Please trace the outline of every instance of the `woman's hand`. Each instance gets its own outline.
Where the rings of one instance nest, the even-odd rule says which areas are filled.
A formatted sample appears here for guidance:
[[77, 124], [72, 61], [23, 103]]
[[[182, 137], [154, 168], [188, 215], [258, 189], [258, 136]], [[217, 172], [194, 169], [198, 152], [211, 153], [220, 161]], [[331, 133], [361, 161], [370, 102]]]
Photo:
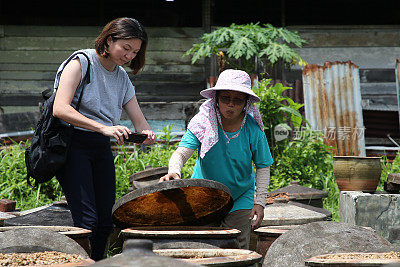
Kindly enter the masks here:
[[168, 173], [168, 174], [163, 176], [163, 177], [160, 178], [159, 182], [167, 181], [177, 179], [181, 179], [180, 175], [176, 173]]
[[143, 130], [142, 132], [143, 134], [147, 134], [148, 137], [147, 138], [143, 143], [143, 144], [148, 145], [154, 144], [156, 140], [155, 135], [153, 132], [154, 131], [148, 130]]
[[256, 219], [252, 224], [252, 230], [256, 229], [260, 226], [262, 221], [264, 217], [264, 207], [258, 204], [254, 204], [254, 205], [251, 212], [250, 216], [250, 220], [254, 220], [253, 219], [256, 214]]
[[116, 139], [118, 144], [121, 145], [124, 143], [124, 138], [127, 139], [128, 139], [128, 134], [132, 133], [131, 132], [126, 126], [116, 125], [118, 126], [105, 126], [101, 128], [100, 129], [100, 133], [101, 133], [106, 136], [113, 137]]

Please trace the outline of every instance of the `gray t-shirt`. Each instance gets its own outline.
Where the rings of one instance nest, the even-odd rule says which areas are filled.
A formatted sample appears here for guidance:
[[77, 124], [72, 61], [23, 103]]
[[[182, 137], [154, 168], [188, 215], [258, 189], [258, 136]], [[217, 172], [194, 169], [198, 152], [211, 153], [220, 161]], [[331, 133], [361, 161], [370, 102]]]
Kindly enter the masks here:
[[[82, 100], [80, 105], [79, 112], [85, 116], [95, 121], [103, 124], [107, 126], [119, 125], [123, 106], [135, 95], [135, 89], [130, 80], [126, 72], [122, 67], [117, 65], [113, 71], [111, 72], [105, 69], [101, 64], [94, 49], [87, 49], [85, 50], [80, 50], [79, 52], [83, 51], [89, 58], [91, 62], [90, 71], [90, 83], [85, 86], [83, 93]], [[88, 61], [85, 56], [81, 54], [76, 54], [78, 51], [76, 51], [70, 57], [74, 58], [79, 57], [82, 71], [82, 78], [86, 75]], [[75, 108], [82, 89], [82, 79], [76, 91], [71, 105]], [[61, 74], [61, 73], [67, 60], [60, 65], [55, 79], [54, 88], [57, 88]], [[78, 127], [75, 128], [79, 129], [86, 130]]]

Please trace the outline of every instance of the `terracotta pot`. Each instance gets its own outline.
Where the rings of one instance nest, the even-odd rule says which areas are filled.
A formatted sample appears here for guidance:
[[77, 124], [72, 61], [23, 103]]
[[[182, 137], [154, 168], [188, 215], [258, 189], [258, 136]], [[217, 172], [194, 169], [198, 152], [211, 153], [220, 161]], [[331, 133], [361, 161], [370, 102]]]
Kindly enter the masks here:
[[339, 188], [342, 191], [357, 191], [374, 192], [379, 182], [381, 174], [381, 166], [380, 157], [368, 157], [346, 156], [335, 156], [334, 159], [333, 169], [335, 178]]
[[298, 226], [299, 225], [283, 225], [281, 226], [271, 226], [261, 227], [255, 230], [254, 231], [257, 236], [257, 239], [256, 252], [262, 255], [262, 258], [264, 258], [269, 248], [275, 240], [283, 234], [289, 231]]

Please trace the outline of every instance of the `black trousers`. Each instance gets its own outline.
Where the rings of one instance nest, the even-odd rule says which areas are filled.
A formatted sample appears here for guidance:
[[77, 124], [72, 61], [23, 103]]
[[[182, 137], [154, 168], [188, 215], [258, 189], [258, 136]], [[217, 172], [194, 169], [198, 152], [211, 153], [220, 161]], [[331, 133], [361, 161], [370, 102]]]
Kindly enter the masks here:
[[75, 226], [91, 230], [92, 232], [90, 239], [91, 249], [91, 258], [96, 261], [104, 258], [106, 248], [109, 235], [112, 230], [112, 208], [115, 201], [115, 193], [116, 189], [114, 160], [110, 146], [110, 138], [99, 133], [89, 132], [78, 130], [74, 130], [66, 164], [57, 174], [57, 178], [63, 190], [69, 206]]

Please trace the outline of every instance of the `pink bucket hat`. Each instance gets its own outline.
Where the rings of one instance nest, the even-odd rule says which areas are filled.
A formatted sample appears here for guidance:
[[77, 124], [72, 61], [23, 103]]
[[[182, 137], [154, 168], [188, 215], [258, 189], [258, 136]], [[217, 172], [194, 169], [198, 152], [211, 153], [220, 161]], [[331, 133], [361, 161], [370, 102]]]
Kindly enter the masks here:
[[200, 93], [203, 97], [208, 98], [214, 98], [216, 90], [231, 90], [248, 94], [253, 103], [256, 102], [260, 102], [260, 98], [254, 93], [251, 87], [251, 80], [249, 75], [245, 71], [239, 70], [227, 69], [220, 74], [218, 78], [217, 82], [215, 86], [201, 91]]

